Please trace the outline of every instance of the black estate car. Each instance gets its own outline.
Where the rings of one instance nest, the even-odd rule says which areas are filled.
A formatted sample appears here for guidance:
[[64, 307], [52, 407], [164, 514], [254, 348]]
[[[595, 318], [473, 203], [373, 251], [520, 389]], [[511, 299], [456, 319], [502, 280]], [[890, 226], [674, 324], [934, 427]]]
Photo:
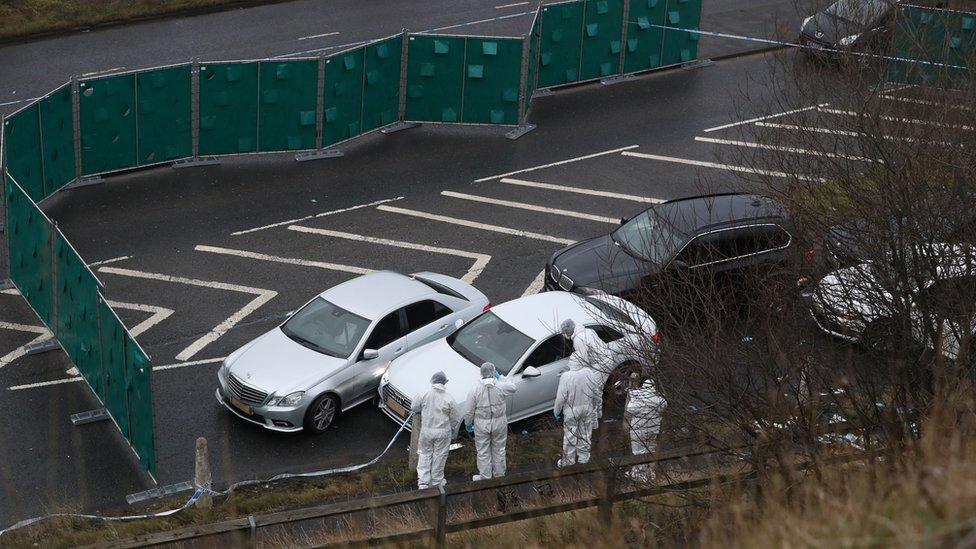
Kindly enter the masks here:
[[804, 46], [807, 53], [832, 56], [839, 51], [862, 51], [872, 53], [882, 53], [887, 50], [891, 37], [891, 23], [897, 8], [900, 3], [933, 7], [944, 7], [946, 2], [942, 0], [915, 0], [908, 2], [900, 2], [896, 0], [837, 0], [822, 10], [807, 18], [802, 22], [799, 37], [799, 43]]
[[[751, 194], [718, 194], [678, 199], [655, 205], [628, 220], [610, 234], [582, 241], [557, 251], [546, 266], [545, 289], [573, 291], [586, 294], [600, 291], [624, 297], [635, 297], [638, 290], [662, 286], [672, 274], [696, 272], [716, 277], [755, 267], [777, 268], [795, 261], [798, 243], [785, 208], [769, 197]], [[806, 259], [811, 260], [809, 249]]]

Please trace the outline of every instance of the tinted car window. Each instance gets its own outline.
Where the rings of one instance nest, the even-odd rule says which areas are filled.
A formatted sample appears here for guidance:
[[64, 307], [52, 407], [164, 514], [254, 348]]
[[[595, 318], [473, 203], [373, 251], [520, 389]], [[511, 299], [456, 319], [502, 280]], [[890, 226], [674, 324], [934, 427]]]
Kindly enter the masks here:
[[602, 300], [594, 298], [590, 296], [585, 297], [586, 302], [595, 308], [600, 311], [601, 315], [618, 324], [623, 324], [632, 326], [636, 325], [632, 318], [624, 312], [616, 307]]
[[725, 230], [703, 235], [693, 240], [681, 253], [681, 259], [692, 266], [724, 261], [744, 256], [761, 253], [782, 248], [788, 245], [790, 241], [790, 235], [784, 230], [777, 226], [756, 226]]
[[451, 309], [433, 300], [427, 300], [415, 303], [406, 307], [406, 311], [408, 327], [408, 332], [414, 331], [436, 320], [452, 313]]
[[378, 322], [366, 343], [365, 348], [370, 349], [379, 349], [387, 345], [397, 339], [405, 335], [401, 327], [399, 316], [400, 309], [391, 313]]
[[526, 360], [525, 367], [531, 366], [538, 367], [546, 365], [568, 357], [572, 354], [573, 350], [571, 342], [561, 335], [555, 335], [546, 340], [536, 348]]
[[297, 312], [281, 326], [281, 330], [291, 339], [305, 346], [326, 354], [338, 357], [347, 357], [353, 352], [369, 325], [368, 320], [343, 309], [321, 298], [317, 298]]
[[447, 343], [459, 354], [478, 368], [485, 362], [492, 362], [502, 374], [507, 374], [514, 366], [516, 362], [533, 343], [533, 339], [520, 332], [509, 324], [505, 322], [494, 313], [490, 311], [473, 320], [459, 330], [448, 336]]
[[623, 337], [616, 329], [601, 325], [590, 326], [605, 344], [621, 339]]
[[414, 279], [426, 285], [439, 293], [467, 301], [469, 301], [469, 299], [463, 295], [444, 285], [428, 279], [417, 276], [414, 276]]

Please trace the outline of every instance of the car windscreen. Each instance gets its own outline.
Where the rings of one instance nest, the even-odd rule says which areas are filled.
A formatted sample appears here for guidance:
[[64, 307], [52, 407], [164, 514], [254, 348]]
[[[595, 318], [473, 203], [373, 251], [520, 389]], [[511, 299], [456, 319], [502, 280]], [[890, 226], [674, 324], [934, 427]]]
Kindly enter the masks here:
[[348, 357], [354, 352], [359, 342], [370, 325], [370, 321], [333, 304], [320, 297], [309, 303], [295, 314], [281, 326], [281, 330], [291, 339], [309, 348], [325, 354], [337, 357]]
[[893, 7], [889, 0], [840, 0], [825, 9], [826, 13], [849, 22], [865, 26], [871, 26], [878, 23], [888, 11]]
[[684, 238], [654, 214], [652, 210], [646, 210], [628, 221], [611, 234], [611, 239], [632, 255], [659, 264], [666, 262]]
[[485, 362], [491, 362], [503, 374], [508, 374], [515, 365], [518, 360], [533, 343], [532, 339], [505, 322], [491, 311], [480, 316], [448, 337], [447, 342], [455, 351], [478, 368]]

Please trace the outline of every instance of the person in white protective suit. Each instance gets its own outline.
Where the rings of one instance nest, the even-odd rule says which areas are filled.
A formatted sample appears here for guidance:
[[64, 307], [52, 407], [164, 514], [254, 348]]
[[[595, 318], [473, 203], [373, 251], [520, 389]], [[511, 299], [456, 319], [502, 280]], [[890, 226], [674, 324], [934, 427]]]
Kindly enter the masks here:
[[[641, 383], [641, 377], [636, 373], [631, 376], [631, 385], [628, 391], [625, 413], [629, 429], [632, 453], [636, 455], [648, 454], [655, 450], [657, 438], [660, 431], [662, 415], [666, 406], [666, 401], [659, 394], [653, 382], [649, 378]], [[630, 478], [636, 482], [647, 482], [654, 479], [655, 475], [652, 464], [634, 465], [629, 472]]]
[[577, 361], [584, 367], [588, 368], [593, 385], [592, 390], [596, 399], [595, 411], [596, 417], [593, 423], [593, 428], [596, 429], [603, 414], [603, 389], [612, 371], [612, 352], [609, 347], [598, 335], [595, 331], [580, 324], [568, 318], [561, 325], [561, 331], [564, 336], [572, 341], [574, 351], [570, 358], [570, 362]]
[[436, 372], [431, 379], [432, 386], [429, 391], [413, 399], [411, 410], [413, 414], [421, 414], [421, 427], [417, 446], [418, 458], [417, 471], [419, 488], [423, 489], [445, 484], [444, 471], [451, 441], [456, 435], [460, 425], [461, 417], [458, 406], [453, 397], [446, 392], [445, 385], [448, 381], [444, 372]]
[[473, 476], [472, 480], [476, 481], [504, 476], [506, 469], [506, 446], [508, 430], [506, 407], [506, 398], [515, 393], [517, 389], [516, 385], [498, 373], [493, 363], [485, 362], [481, 367], [481, 382], [470, 391], [466, 403], [464, 420], [469, 432], [473, 432], [477, 457], [478, 474]]
[[596, 417], [592, 378], [591, 374], [583, 367], [581, 361], [569, 360], [569, 370], [560, 376], [554, 407], [554, 415], [558, 421], [562, 417], [564, 424], [563, 454], [556, 467], [563, 467], [579, 463], [587, 463], [590, 458], [591, 439]]

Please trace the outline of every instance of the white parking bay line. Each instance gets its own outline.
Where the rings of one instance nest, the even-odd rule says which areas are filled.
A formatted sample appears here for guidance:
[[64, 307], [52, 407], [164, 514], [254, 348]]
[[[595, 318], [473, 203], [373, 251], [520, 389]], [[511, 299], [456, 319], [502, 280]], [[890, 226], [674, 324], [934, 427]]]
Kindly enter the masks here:
[[835, 158], [854, 161], [871, 162], [883, 162], [879, 160], [852, 155], [847, 155], [839, 153], [833, 153], [826, 151], [820, 151], [752, 142], [720, 139], [696, 136], [695, 141], [714, 144], [727, 145], [749, 148], [754, 148], [798, 154], [804, 154], [829, 158]]
[[880, 95], [881, 98], [889, 100], [893, 100], [910, 103], [931, 106], [946, 108], [968, 110], [973, 110], [971, 107], [967, 106], [933, 101], [888, 95]]
[[461, 279], [470, 284], [480, 275], [491, 259], [491, 255], [448, 248], [368, 236], [310, 227], [292, 225], [287, 228], [294, 231], [383, 245], [433, 253], [437, 253], [473, 259], [474, 263]]
[[496, 6], [493, 8], [497, 9], [501, 9], [513, 7], [521, 6], [529, 4], [528, 0], [523, 2], [520, 2]]
[[311, 219], [323, 217], [370, 207], [403, 199], [403, 195], [392, 198], [379, 200], [365, 204], [333, 210], [299, 218], [284, 221], [231, 233], [232, 236], [236, 236], [281, 226], [288, 225]]
[[137, 278], [209, 288], [251, 294], [256, 296], [253, 300], [219, 324], [213, 329], [192, 343], [174, 357], [179, 361], [187, 361], [206, 346], [215, 341], [246, 317], [276, 296], [277, 292], [273, 290], [263, 289], [216, 281], [207, 281], [162, 274], [112, 267], [99, 267], [99, 272]]
[[473, 180], [478, 183], [498, 179], [518, 174], [557, 166], [616, 153], [627, 150], [635, 149], [639, 145], [628, 146], [590, 154], [560, 161], [501, 174]]
[[666, 201], [661, 199], [618, 193], [614, 192], [567, 186], [507, 178], [503, 178], [499, 182], [508, 184], [566, 192], [611, 198], [644, 203], [658, 204]]
[[767, 176], [789, 178], [795, 178], [798, 180], [819, 182], [823, 183], [828, 180], [818, 177], [799, 174], [791, 174], [784, 172], [739, 166], [729, 165], [688, 159], [641, 153], [627, 152], [623, 152], [622, 155], [652, 160], [682, 164], [742, 173], [749, 173]]
[[5, 329], [38, 334], [34, 339], [1, 357], [0, 358], [0, 368], [11, 363], [26, 354], [27, 346], [41, 342], [52, 337], [52, 335], [46, 327], [42, 326], [27, 325], [18, 323], [6, 322], [0, 321], [0, 329]]
[[255, 252], [202, 245], [198, 245], [194, 249], [198, 251], [239, 257], [244, 258], [287, 264], [325, 269], [362, 275], [373, 272], [373, 270], [364, 268], [333, 263], [297, 258], [291, 258], [276, 256]]
[[710, 128], [703, 130], [706, 134], [712, 132], [737, 126], [780, 117], [807, 111], [830, 105], [828, 103], [823, 103], [821, 104], [803, 108], [790, 110], [782, 112], [759, 117]]
[[[806, 131], [831, 135], [835, 135], [855, 137], [863, 137], [868, 135], [860, 132], [827, 128], [802, 126], [763, 122], [756, 122], [757, 126], [788, 130], [801, 131]], [[928, 144], [932, 145], [951, 146], [946, 142], [931, 142], [909, 137], [885, 135], [878, 135], [882, 139], [903, 141]]]
[[[968, 131], [976, 129], [970, 126], [948, 124], [941, 122], [919, 119], [904, 118], [881, 115], [877, 117], [882, 120], [908, 124], [921, 125], [929, 125], [946, 128], [955, 129], [962, 129]], [[860, 117], [863, 113], [856, 112], [837, 109], [820, 109], [820, 112], [837, 115], [853, 117]]]
[[88, 264], [89, 267], [99, 266], [108, 264], [128, 260], [133, 256], [120, 256], [118, 257], [112, 258], [94, 262]]
[[340, 34], [339, 32], [331, 32], [327, 33], [319, 34], [315, 35], [305, 36], [298, 38], [298, 41], [300, 41], [319, 38], [326, 37], [334, 36]]
[[[8, 387], [8, 390], [15, 391], [39, 388], [83, 381], [83, 377], [77, 376], [47, 381]], [[196, 365], [209, 364], [223, 361], [227, 357], [219, 357], [217, 358], [205, 359], [193, 361], [189, 361], [157, 366], [152, 367], [154, 372], [183, 368]]]
[[378, 210], [405, 215], [483, 230], [516, 236], [568, 245], [576, 242], [571, 240], [537, 233], [482, 223], [467, 220], [444, 216], [413, 210], [388, 206], [377, 206]]
[[547, 207], [525, 203], [504, 200], [449, 191], [441, 191], [442, 195], [454, 198], [527, 210], [600, 222], [614, 224], [619, 224], [619, 219]]
[[130, 330], [130, 334], [134, 337], [142, 334], [152, 327], [161, 322], [173, 314], [174, 310], [159, 306], [113, 301], [105, 301], [110, 307], [151, 313], [151, 316], [138, 324]]
[[538, 293], [542, 289], [545, 279], [546, 271], [544, 270], [538, 274], [533, 281], [526, 289], [521, 296], [526, 296]]

